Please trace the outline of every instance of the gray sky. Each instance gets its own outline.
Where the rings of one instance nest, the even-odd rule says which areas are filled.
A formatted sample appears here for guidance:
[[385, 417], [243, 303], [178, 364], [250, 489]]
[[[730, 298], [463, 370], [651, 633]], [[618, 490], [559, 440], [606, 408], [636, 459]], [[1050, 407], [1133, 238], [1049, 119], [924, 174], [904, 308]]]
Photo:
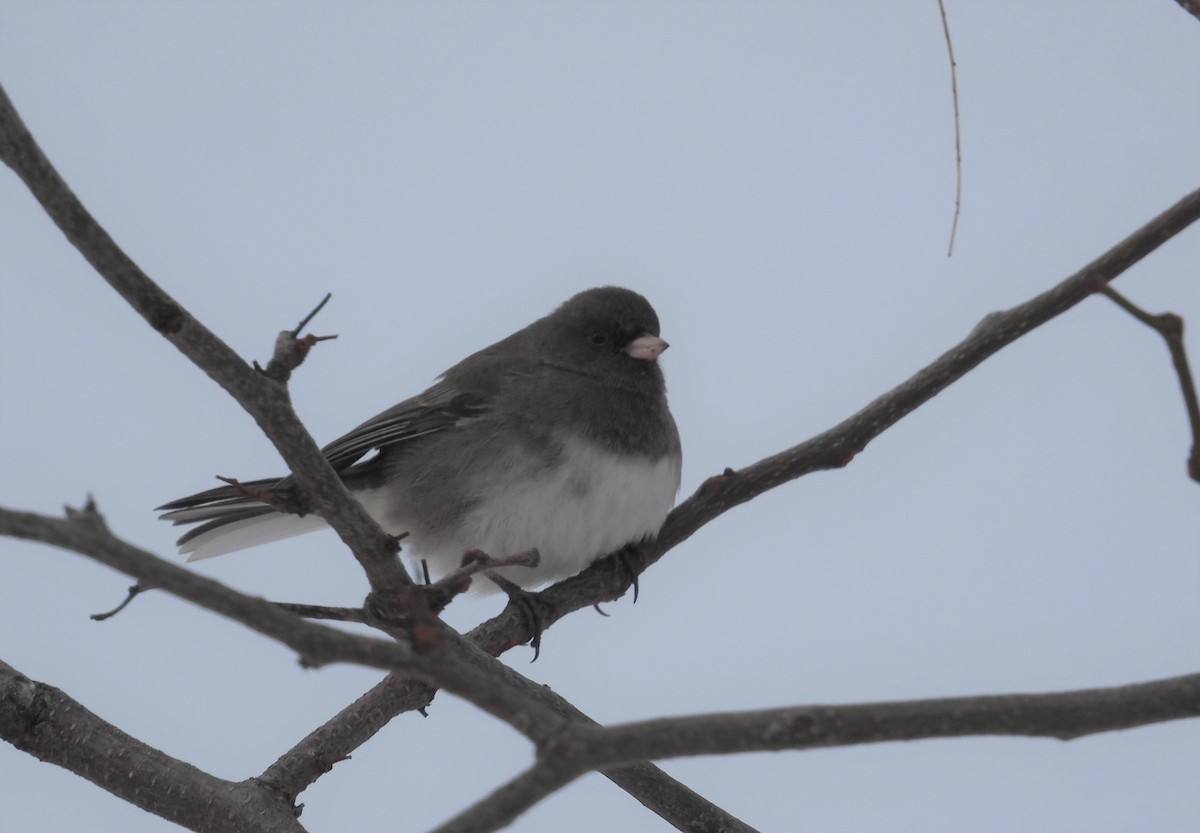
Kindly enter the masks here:
[[[954, 202], [953, 131], [947, 60], [936, 3], [357, 4], [7, 3], [0, 8], [0, 79], [59, 170], [119, 243], [155, 279], [246, 357], [267, 359], [275, 334], [334, 292], [314, 331], [341, 336], [317, 349], [291, 383], [298, 410], [321, 443], [428, 384], [440, 370], [594, 284], [623, 283], [652, 299], [672, 347], [663, 360], [685, 448], [684, 497], [705, 477], [792, 445], [842, 419], [964, 337], [984, 313], [1023, 301], [1086, 263], [1199, 183], [1198, 24], [1171, 2], [950, 3], [963, 118], [965, 195], [956, 255], [944, 256]], [[719, 518], [643, 576], [641, 601], [581, 612], [550, 630], [538, 664], [521, 648], [506, 659], [603, 722], [776, 705], [1066, 689], [1146, 680], [1200, 669], [1200, 488], [1183, 473], [1190, 439], [1170, 361], [1158, 338], [1101, 298], [1091, 300], [998, 355], [880, 438], [846, 470], [807, 477]], [[154, 520], [152, 506], [214, 483], [213, 476], [280, 474], [278, 458], [247, 416], [128, 309], [67, 243], [7, 171], [0, 186], [0, 504], [51, 513], [92, 493], [119, 536], [171, 558], [175, 530]], [[225, 778], [251, 777], [379, 678], [360, 669], [299, 670], [290, 651], [166, 595], [149, 593], [105, 625], [87, 618], [119, 602], [130, 580], [65, 552], [1, 541], [0, 656], [34, 678], [58, 686], [122, 729]], [[763, 831], [1194, 831], [1200, 723], [1191, 721], [1076, 741], [977, 739], [668, 762], [667, 771]], [[424, 830], [530, 763], [528, 743], [466, 705], [440, 695], [427, 718], [405, 714], [301, 797], [309, 830]], [[173, 829], [74, 776], [0, 745], [0, 832]], [[344, 605], [361, 600], [366, 580], [330, 532], [200, 564], [202, 573], [272, 599]], [[587, 777], [518, 821], [519, 831], [663, 830], [666, 826], [601, 777]], [[1200, 322], [1200, 233], [1193, 228], [1126, 274], [1117, 286], [1151, 310], [1171, 309]], [[500, 609], [496, 598], [457, 601], [449, 618], [464, 629]]]

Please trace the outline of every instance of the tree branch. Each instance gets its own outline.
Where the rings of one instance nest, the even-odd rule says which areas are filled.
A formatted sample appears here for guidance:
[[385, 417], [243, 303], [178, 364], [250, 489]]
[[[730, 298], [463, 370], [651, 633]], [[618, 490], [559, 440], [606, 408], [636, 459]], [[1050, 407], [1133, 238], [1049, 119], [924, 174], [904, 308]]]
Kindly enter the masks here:
[[158, 588], [240, 623], [257, 632], [277, 640], [296, 651], [303, 665], [313, 668], [336, 662], [354, 662], [386, 670], [402, 668], [424, 676], [421, 663], [408, 647], [390, 641], [356, 635], [307, 621], [264, 600], [246, 595], [205, 576], [161, 559], [112, 535], [91, 503], [83, 510], [69, 509], [67, 517], [57, 518], [0, 507], [0, 535], [47, 544], [86, 556], [126, 575], [135, 577], [144, 589]]
[[1192, 479], [1200, 482], [1200, 403], [1190, 368], [1183, 336], [1185, 323], [1181, 317], [1172, 313], [1152, 314], [1142, 309], [1108, 286], [1103, 286], [1100, 291], [1135, 318], [1157, 332], [1165, 341], [1179, 382], [1192, 435], [1192, 445], [1187, 461], [1187, 472]]
[[[582, 572], [539, 593], [544, 629], [572, 611], [620, 597], [630, 585], [628, 567], [639, 573], [716, 517], [770, 489], [812, 472], [845, 466], [877, 436], [1004, 347], [1083, 300], [1192, 223], [1200, 218], [1200, 189], [1189, 194], [1088, 265], [1049, 290], [1012, 309], [987, 315], [963, 341], [905, 381], [842, 422], [806, 441], [736, 472], [730, 469], [705, 481], [697, 491], [673, 510], [655, 541], [642, 547], [641, 564], [618, 568], [612, 558], [598, 562]], [[289, 790], [302, 791], [332, 765], [373, 736], [396, 714], [428, 705], [433, 692], [396, 676], [387, 678], [297, 744], [266, 772]], [[506, 608], [501, 614], [471, 630], [466, 637], [494, 656], [531, 638], [526, 622], [516, 611]]]
[[[295, 749], [256, 779], [290, 801], [340, 759], [324, 750], [324, 746], [357, 748], [401, 711], [427, 704], [435, 689], [425, 681], [433, 681], [513, 726], [538, 744], [560, 732], [567, 720], [591, 721], [562, 698], [494, 660], [447, 629], [438, 633], [427, 654], [413, 654], [398, 644], [347, 633], [307, 622], [267, 601], [245, 595], [208, 578], [154, 556], [110, 535], [93, 505], [84, 510], [72, 510], [66, 520], [0, 508], [0, 534], [40, 542], [83, 554], [136, 579], [143, 588], [159, 588], [241, 623], [296, 650], [308, 666], [344, 661], [390, 670], [404, 667], [408, 675], [418, 677], [401, 684], [396, 676], [389, 677], [423, 702], [382, 714], [365, 696], [343, 712], [348, 716], [313, 735], [318, 738]], [[714, 818], [714, 827], [694, 829], [754, 833], [751, 829], [648, 764], [623, 768], [614, 779], [659, 814], [674, 811], [679, 819]], [[340, 728], [351, 735], [330, 737]]]
[[[989, 314], [964, 339], [914, 375], [835, 426], [791, 448], [736, 471], [730, 469], [705, 481], [695, 493], [672, 510], [656, 540], [641, 547], [641, 564], [629, 564], [617, 570], [612, 558], [595, 563], [588, 569], [537, 594], [544, 629], [572, 611], [620, 597], [630, 585], [629, 570], [640, 573], [713, 519], [769, 490], [813, 472], [845, 467], [882, 433], [1003, 348], [1078, 304], [1200, 218], [1200, 189], [1189, 194], [1089, 264], [1050, 289], [1013, 308]], [[532, 638], [527, 625], [515, 610], [509, 608], [467, 634], [485, 650], [494, 654]]]
[[100, 718], [56, 688], [29, 679], [0, 660], [0, 737], [40, 760], [58, 765], [145, 810], [200, 833], [227, 833], [233, 829], [247, 833], [304, 833], [291, 802], [252, 781], [238, 783], [220, 779], [147, 745]]
[[295, 650], [305, 666], [316, 667], [336, 662], [350, 662], [387, 671], [400, 670], [426, 683], [438, 685], [527, 734], [536, 742], [561, 728], [561, 718], [529, 696], [542, 688], [464, 642], [461, 637], [436, 619], [417, 629], [414, 644], [366, 637], [307, 621], [266, 600], [245, 595], [213, 580], [158, 558], [111, 535], [92, 504], [84, 510], [70, 510], [65, 520], [0, 508], [0, 534], [47, 544], [80, 553], [121, 572], [136, 577], [144, 588], [159, 588], [232, 619]]
[[[273, 764], [257, 779], [283, 795], [296, 796], [370, 738], [401, 712], [422, 709], [429, 705], [436, 691], [433, 687], [395, 675], [389, 676], [302, 740]], [[602, 774], [678, 829], [696, 833], [756, 833], [752, 827], [728, 813], [648, 762], [603, 768]], [[599, 726], [593, 720], [559, 695], [544, 687], [536, 686], [527, 693], [566, 720], [584, 726]], [[527, 733], [532, 739], [535, 730], [544, 740], [553, 736], [553, 726], [537, 726]]]
[[254, 369], [147, 276], [94, 219], [51, 164], [29, 132], [4, 90], [0, 87], [0, 158], [15, 171], [58, 227], [104, 279], [162, 336], [227, 391], [255, 420], [274, 445], [302, 488], [311, 509], [325, 519], [354, 553], [376, 592], [389, 592], [411, 587], [413, 583], [396, 558], [396, 539], [384, 533], [352, 497], [295, 414], [285, 384]]
[[541, 800], [592, 769], [626, 762], [688, 756], [822, 748], [895, 741], [968, 736], [1011, 736], [1046, 737], [1068, 740], [1086, 735], [1200, 716], [1200, 673], [1146, 683], [1048, 694], [1017, 694], [831, 706], [825, 705], [659, 719], [604, 728], [573, 726], [542, 748], [537, 764], [436, 829], [435, 833], [483, 833], [502, 827]]
[[1200, 716], [1200, 677], [1199, 673], [1128, 685], [1049, 693], [992, 695], [844, 705], [816, 705], [643, 721], [599, 729], [568, 729], [564, 736], [547, 745], [543, 757], [576, 762], [587, 769], [627, 761], [700, 755], [838, 747], [859, 744], [965, 736], [1013, 736], [1053, 738], [1065, 741], [1099, 733]]
[[[71, 242], [113, 288], [160, 333], [234, 397], [251, 414], [272, 441], [302, 487], [313, 509], [330, 523], [354, 553], [367, 574], [378, 601], [388, 604], [410, 597], [411, 581], [395, 558], [395, 540], [382, 532], [351, 497], [295, 415], [284, 385], [254, 370], [161, 289], [123, 252], [83, 206], [44, 155], [0, 87], [0, 156], [20, 177]], [[666, 795], [700, 798], [663, 775], [658, 785]], [[471, 688], [467, 700], [487, 696], [488, 688]], [[730, 830], [745, 829], [734, 818], [728, 817]], [[449, 630], [432, 621], [425, 623], [447, 635]], [[321, 773], [311, 768], [306, 771], [313, 780]], [[720, 810], [704, 802], [705, 807], [721, 817]], [[656, 780], [643, 771], [640, 781]], [[446, 668], [439, 674], [445, 684]]]
[[[87, 213], [37, 147], [0, 90], [0, 155], [15, 169], [69, 239], [148, 322], [231, 393], [252, 414], [278, 448], [318, 513], [327, 518], [356, 554], [377, 592], [403, 590], [412, 585], [394, 557], [394, 541], [380, 531], [348, 494], [295, 417], [283, 385], [264, 380], [142, 273]], [[1014, 309], [986, 317], [967, 339], [909, 380], [831, 430], [738, 472], [730, 471], [711, 479], [671, 514], [657, 541], [643, 550], [639, 573], [716, 516], [772, 488], [813, 471], [844, 466], [876, 436], [1007, 344], [1073, 306], [1200, 216], [1200, 191], [1190, 195], [1088, 267], [1042, 295]], [[629, 585], [628, 571], [614, 571], [609, 560], [539, 594], [548, 606], [544, 626], [581, 607], [620, 596]], [[524, 622], [510, 609], [471, 632], [472, 640], [493, 655], [529, 638]], [[466, 685], [459, 666], [448, 676], [438, 675], [452, 690]], [[383, 712], [401, 705], [388, 688], [379, 688]], [[534, 739], [556, 721], [546, 720], [529, 732]], [[466, 647], [451, 637], [447, 641], [459, 656]], [[346, 732], [343, 737], [370, 737], [370, 732]]]

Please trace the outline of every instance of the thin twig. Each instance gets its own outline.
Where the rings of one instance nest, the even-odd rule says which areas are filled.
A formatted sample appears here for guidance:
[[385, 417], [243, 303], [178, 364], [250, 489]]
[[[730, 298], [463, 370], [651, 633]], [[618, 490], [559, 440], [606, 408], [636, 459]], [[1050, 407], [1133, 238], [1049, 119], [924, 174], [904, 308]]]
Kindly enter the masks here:
[[938, 4], [949, 58], [952, 89], [956, 159], [956, 179], [955, 206], [947, 255], [952, 257], [961, 208], [962, 182], [962, 157], [959, 100], [957, 84], [957, 65], [944, 0], [938, 0]]
[[1108, 285], [1101, 285], [1099, 290], [1132, 316], [1161, 335], [1170, 353], [1184, 400], [1192, 435], [1192, 445], [1187, 462], [1187, 470], [1190, 478], [1200, 483], [1200, 407], [1183, 337], [1184, 323], [1181, 317], [1172, 313], [1152, 314], [1142, 309]]
[[104, 621], [116, 615], [126, 608], [133, 600], [138, 595], [150, 588], [144, 587], [140, 583], [129, 586], [126, 598], [114, 608], [106, 612], [93, 614], [89, 617], [95, 621]]
[[332, 293], [327, 293], [326, 295], [309, 314], [305, 316], [296, 327], [291, 332], [293, 338], [298, 337], [300, 333], [309, 322], [319, 313], [332, 297]]
[[303, 363], [313, 346], [323, 341], [337, 339], [336, 335], [319, 336], [311, 334], [299, 338], [300, 332], [321, 310], [332, 297], [330, 292], [310, 311], [293, 330], [280, 332], [276, 339], [272, 357], [264, 370], [256, 361], [252, 363], [253, 367], [269, 378], [282, 383], [289, 382], [291, 373]]

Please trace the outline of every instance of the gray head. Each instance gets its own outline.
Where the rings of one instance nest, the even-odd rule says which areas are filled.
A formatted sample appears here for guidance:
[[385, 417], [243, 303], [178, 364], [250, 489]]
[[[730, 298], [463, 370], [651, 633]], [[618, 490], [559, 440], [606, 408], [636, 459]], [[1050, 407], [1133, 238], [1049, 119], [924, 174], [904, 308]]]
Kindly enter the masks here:
[[623, 372], [654, 377], [658, 375], [656, 359], [668, 345], [661, 338], [658, 317], [648, 301], [641, 294], [619, 287], [609, 286], [590, 289], [573, 296], [540, 322], [555, 342], [555, 353], [580, 369], [622, 368]]

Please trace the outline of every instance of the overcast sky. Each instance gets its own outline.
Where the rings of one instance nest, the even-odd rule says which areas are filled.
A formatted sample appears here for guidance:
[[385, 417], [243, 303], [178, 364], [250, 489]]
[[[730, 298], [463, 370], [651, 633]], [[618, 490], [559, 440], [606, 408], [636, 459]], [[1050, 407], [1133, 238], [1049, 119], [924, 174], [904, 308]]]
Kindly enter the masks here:
[[[427, 385], [441, 370], [590, 286], [615, 282], [642, 291], [657, 308], [670, 349], [663, 361], [685, 451], [683, 497], [724, 466], [740, 467], [830, 427], [952, 346], [986, 313], [1023, 301], [1085, 264], [1200, 183], [1200, 25], [1172, 2], [948, 3], [959, 68], [964, 157], [963, 210], [955, 256], [945, 257], [954, 199], [954, 145], [948, 62], [936, 3], [76, 3], [6, 1], [0, 8], [0, 80], [59, 170], [114, 238], [152, 277], [247, 358], [268, 359], [274, 336], [334, 292], [313, 330], [340, 336], [318, 348], [291, 382], [297, 408], [320, 443]], [[1184, 475], [1190, 438], [1170, 360], [1158, 337], [1098, 297], [1008, 348], [881, 437], [844, 470], [807, 477], [721, 517], [642, 576], [640, 600], [577, 613], [547, 632], [540, 661], [518, 648], [505, 659], [605, 723], [725, 709], [1108, 686], [1200, 670], [1200, 487]], [[12, 174], [0, 176], [0, 504], [52, 514], [93, 494], [116, 534], [171, 559], [176, 532], [150, 511], [161, 502], [215, 484], [214, 477], [282, 474], [276, 453], [236, 405], [126, 307], [67, 243]], [[224, 778], [249, 778], [380, 678], [360, 668], [301, 671], [289, 650], [164, 594], [148, 593], [104, 625], [87, 618], [118, 603], [131, 580], [69, 553], [0, 541], [0, 659], [66, 692], [125, 731]], [[765, 831], [1191, 831], [1200, 826], [1200, 720], [1072, 741], [976, 739], [667, 762], [667, 771], [749, 823]], [[308, 830], [422, 831], [530, 763], [525, 739], [446, 695], [424, 717], [405, 714], [301, 796]], [[0, 744], [0, 832], [175, 829], [74, 776]], [[201, 573], [270, 599], [335, 604], [360, 602], [366, 579], [330, 532], [196, 565]], [[520, 819], [522, 832], [664, 831], [667, 826], [602, 777], [588, 776]], [[1117, 286], [1151, 310], [1177, 310], [1200, 331], [1200, 229], [1191, 229], [1123, 276]], [[464, 629], [499, 611], [494, 597], [456, 601], [448, 618]]]

